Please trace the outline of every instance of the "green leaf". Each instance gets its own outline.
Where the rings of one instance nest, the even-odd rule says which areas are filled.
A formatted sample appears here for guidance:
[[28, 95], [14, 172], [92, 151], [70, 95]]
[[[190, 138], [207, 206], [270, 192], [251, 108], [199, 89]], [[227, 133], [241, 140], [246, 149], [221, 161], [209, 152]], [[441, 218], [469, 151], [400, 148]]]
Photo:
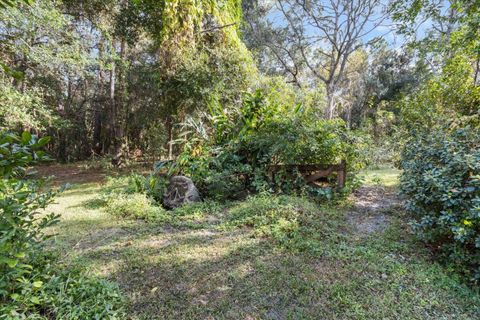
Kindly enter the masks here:
[[51, 138], [52, 137], [46, 136], [41, 138], [40, 138], [36, 144], [35, 145], [36, 148], [39, 148], [44, 146], [50, 142]]
[[32, 136], [29, 131], [24, 131], [22, 134], [22, 139], [21, 141], [22, 145], [26, 145], [31, 141], [32, 137]]
[[31, 296], [30, 301], [35, 304], [40, 304], [40, 301], [38, 297], [32, 297]]
[[5, 261], [10, 268], [14, 268], [18, 264], [19, 260], [15, 259], [10, 259], [6, 258]]
[[10, 295], [11, 299], [14, 300], [18, 300], [20, 297], [20, 295], [16, 293], [14, 293]]
[[41, 281], [34, 281], [33, 283], [33, 287], [36, 288], [41, 288], [43, 286], [43, 282]]
[[16, 253], [15, 256], [16, 257], [20, 259], [22, 259], [26, 257], [26, 253], [24, 252], [18, 252], [20, 253]]

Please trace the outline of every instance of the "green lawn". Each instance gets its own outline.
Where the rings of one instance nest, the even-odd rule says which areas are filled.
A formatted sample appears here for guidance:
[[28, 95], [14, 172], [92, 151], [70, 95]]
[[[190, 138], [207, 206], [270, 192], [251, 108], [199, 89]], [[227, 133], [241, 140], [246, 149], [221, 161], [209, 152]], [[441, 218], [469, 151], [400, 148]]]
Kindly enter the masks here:
[[[287, 249], [264, 237], [255, 237], [251, 228], [225, 228], [221, 226], [229, 214], [245, 204], [235, 203], [219, 207], [216, 212], [209, 214], [195, 213], [187, 223], [173, 226], [157, 222], [138, 221], [115, 218], [107, 214], [98, 198], [102, 188], [101, 183], [86, 183], [75, 185], [60, 196], [50, 209], [61, 215], [61, 221], [52, 231], [56, 232], [54, 246], [60, 250], [63, 262], [82, 266], [91, 273], [117, 282], [127, 299], [130, 319], [461, 319], [480, 319], [480, 297], [431, 260], [425, 248], [411, 236], [403, 211], [397, 206], [382, 213], [388, 217], [389, 225], [383, 231], [362, 235], [348, 221], [349, 207], [316, 206], [317, 219], [311, 224], [315, 240], [308, 250]], [[373, 183], [375, 175], [380, 175], [375, 184], [395, 185], [396, 171], [386, 169], [367, 173], [367, 182]], [[297, 199], [295, 203], [307, 200]]]
[[364, 170], [360, 172], [359, 176], [363, 177], [365, 184], [370, 185], [379, 185], [388, 187], [392, 187], [398, 185], [398, 178], [401, 172], [401, 171], [397, 169], [390, 166], [386, 166], [376, 169]]

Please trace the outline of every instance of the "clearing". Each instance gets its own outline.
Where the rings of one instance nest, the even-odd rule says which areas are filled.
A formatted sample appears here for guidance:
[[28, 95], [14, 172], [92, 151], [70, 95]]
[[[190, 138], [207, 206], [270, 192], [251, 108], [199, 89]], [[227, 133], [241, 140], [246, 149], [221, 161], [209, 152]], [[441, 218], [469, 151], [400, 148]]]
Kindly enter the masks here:
[[367, 172], [366, 185], [340, 206], [318, 206], [318, 214], [328, 216], [334, 227], [322, 230], [324, 238], [317, 246], [314, 254], [283, 249], [266, 239], [252, 237], [252, 232], [248, 228], [232, 230], [219, 229], [219, 222], [229, 211], [224, 209], [209, 220], [174, 227], [158, 223], [115, 218], [105, 213], [99, 200], [104, 176], [93, 172], [57, 167], [55, 170], [63, 183], [72, 171], [78, 179], [71, 179], [72, 188], [60, 195], [49, 210], [61, 214], [61, 222], [51, 231], [56, 233], [54, 245], [61, 253], [62, 263], [80, 265], [90, 273], [117, 282], [127, 299], [129, 319], [478, 319], [480, 315], [480, 295], [466, 287], [439, 265], [431, 260], [425, 247], [415, 240], [407, 223], [408, 219], [401, 208], [401, 200], [395, 194], [395, 183], [398, 171], [387, 169]]

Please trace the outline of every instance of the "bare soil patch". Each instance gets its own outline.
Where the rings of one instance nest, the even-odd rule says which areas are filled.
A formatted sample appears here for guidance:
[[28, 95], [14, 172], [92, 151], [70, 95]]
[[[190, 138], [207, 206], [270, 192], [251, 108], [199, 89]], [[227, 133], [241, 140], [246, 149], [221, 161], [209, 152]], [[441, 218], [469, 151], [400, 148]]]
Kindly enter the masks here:
[[102, 169], [94, 168], [96, 169], [86, 169], [80, 165], [74, 164], [69, 165], [55, 164], [49, 165], [39, 166], [35, 168], [37, 172], [37, 177], [53, 177], [51, 184], [55, 185], [62, 185], [68, 183], [72, 184], [73, 183], [100, 183], [104, 181], [106, 174]]
[[347, 221], [354, 231], [360, 236], [367, 236], [376, 232], [382, 232], [390, 225], [390, 218], [386, 213], [391, 209], [401, 205], [401, 199], [395, 192], [379, 186], [363, 186], [352, 195], [351, 198], [354, 202], [354, 206], [347, 216]]

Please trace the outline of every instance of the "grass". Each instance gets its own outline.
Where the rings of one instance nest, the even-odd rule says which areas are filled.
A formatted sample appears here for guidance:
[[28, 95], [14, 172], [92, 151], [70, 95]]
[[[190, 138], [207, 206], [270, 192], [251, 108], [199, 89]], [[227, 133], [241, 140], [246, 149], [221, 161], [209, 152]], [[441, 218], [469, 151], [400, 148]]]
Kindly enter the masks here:
[[[176, 213], [182, 223], [170, 223], [113, 218], [97, 199], [102, 190], [101, 183], [85, 183], [75, 185], [59, 197], [56, 204], [48, 209], [62, 215], [61, 222], [51, 231], [57, 233], [52, 244], [61, 252], [63, 261], [80, 266], [91, 273], [118, 282], [127, 299], [129, 319], [478, 319], [480, 315], [480, 296], [431, 260], [427, 250], [411, 236], [404, 213], [396, 207], [385, 213], [390, 219], [389, 227], [383, 231], [360, 237], [348, 222], [348, 208], [315, 205], [304, 199], [296, 198], [277, 200], [291, 203], [294, 209], [287, 218], [297, 219], [300, 233], [310, 245], [290, 248], [258, 232], [248, 223], [231, 225], [231, 221], [244, 221], [239, 218], [272, 211], [267, 198], [223, 205], [214, 204], [182, 209]], [[394, 186], [396, 172], [390, 168], [366, 173], [367, 183]], [[309, 219], [300, 218], [307, 211]], [[380, 182], [372, 177], [380, 175]], [[272, 218], [267, 223], [280, 221]]]
[[360, 174], [364, 179], [365, 184], [370, 185], [379, 185], [387, 187], [395, 187], [398, 183], [398, 177], [402, 171], [391, 166], [382, 166], [382, 167], [374, 169], [363, 170]]

